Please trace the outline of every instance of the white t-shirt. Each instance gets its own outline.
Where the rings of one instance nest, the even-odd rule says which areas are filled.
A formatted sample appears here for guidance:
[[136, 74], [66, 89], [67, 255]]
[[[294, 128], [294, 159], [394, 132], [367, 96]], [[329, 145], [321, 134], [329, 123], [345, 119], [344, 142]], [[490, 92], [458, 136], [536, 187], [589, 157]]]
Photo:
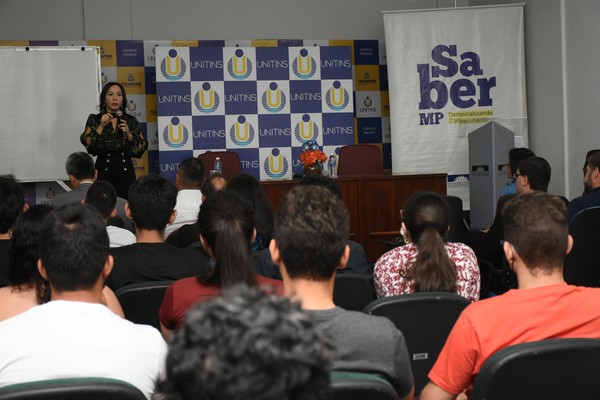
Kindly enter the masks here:
[[165, 240], [169, 235], [171, 233], [184, 225], [195, 223], [198, 217], [199, 211], [202, 201], [202, 194], [200, 190], [192, 189], [183, 189], [178, 191], [177, 199], [175, 209], [177, 212], [176, 218], [173, 224], [167, 225], [164, 236]]
[[121, 228], [114, 226], [107, 226], [106, 228], [109, 238], [111, 248], [120, 247], [136, 243], [136, 237], [133, 233], [126, 229]]
[[134, 324], [115, 315], [105, 305], [90, 303], [58, 300], [34, 307], [23, 313], [0, 323], [0, 387], [13, 384], [40, 380], [66, 378], [95, 377], [118, 379], [125, 381], [137, 387], [149, 398], [154, 389], [155, 382], [159, 376], [163, 375], [167, 346], [159, 332], [153, 327]]

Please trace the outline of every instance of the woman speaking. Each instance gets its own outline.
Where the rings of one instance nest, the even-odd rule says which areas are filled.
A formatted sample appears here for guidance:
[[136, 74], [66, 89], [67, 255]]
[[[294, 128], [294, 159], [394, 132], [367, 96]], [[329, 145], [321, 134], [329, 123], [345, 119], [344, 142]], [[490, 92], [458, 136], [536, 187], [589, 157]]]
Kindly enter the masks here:
[[140, 158], [147, 149], [147, 142], [144, 138], [138, 121], [135, 117], [126, 113], [127, 97], [124, 89], [120, 83], [110, 82], [104, 86], [100, 95], [100, 114], [90, 114], [87, 120], [85, 130], [80, 137], [81, 142], [85, 147], [88, 153], [97, 157], [95, 167], [98, 172], [97, 179], [109, 181], [116, 189], [119, 196], [126, 199], [130, 185], [136, 177], [131, 157]]

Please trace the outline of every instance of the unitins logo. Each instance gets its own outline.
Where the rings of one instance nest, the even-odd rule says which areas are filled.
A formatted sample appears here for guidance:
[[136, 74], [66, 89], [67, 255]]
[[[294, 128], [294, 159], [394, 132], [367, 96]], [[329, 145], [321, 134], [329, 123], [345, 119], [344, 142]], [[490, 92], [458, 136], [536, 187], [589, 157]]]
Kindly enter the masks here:
[[240, 80], [246, 79], [252, 72], [253, 67], [251, 62], [248, 58], [244, 53], [243, 49], [236, 49], [234, 56], [230, 58], [227, 64], [227, 70], [231, 77]]
[[168, 53], [167, 57], [162, 60], [160, 66], [160, 70], [164, 77], [169, 80], [177, 80], [181, 79], [184, 75], [186, 71], [186, 65], [183, 59], [180, 57], [175, 49], [171, 49]]
[[332, 87], [329, 88], [326, 93], [326, 98], [325, 98], [327, 106], [333, 110], [338, 111], [343, 110], [348, 105], [349, 101], [349, 95], [347, 91], [343, 88], [340, 81], [334, 81]]
[[271, 82], [267, 90], [262, 94], [261, 101], [264, 108], [268, 111], [274, 113], [280, 112], [285, 106], [287, 100], [285, 95], [275, 82]]
[[317, 68], [316, 61], [310, 55], [306, 49], [302, 49], [297, 57], [293, 59], [292, 65], [292, 69], [294, 73], [298, 78], [303, 79], [308, 79], [312, 77], [315, 73]]
[[304, 114], [302, 117], [300, 122], [295, 125], [294, 130], [294, 135], [296, 139], [300, 142], [304, 142], [310, 140], [316, 140], [319, 134], [319, 130], [317, 124], [313, 121], [311, 119], [310, 115]]
[[206, 82], [202, 84], [201, 89], [195, 94], [194, 99], [194, 104], [198, 110], [204, 113], [211, 113], [215, 111], [218, 107], [220, 103], [220, 99], [218, 94], [212, 87], [210, 83]]
[[236, 121], [231, 127], [229, 131], [230, 137], [234, 144], [241, 146], [246, 146], [250, 144], [253, 140], [255, 136], [255, 130], [253, 126], [248, 121], [245, 116], [239, 116]]
[[189, 138], [189, 133], [187, 128], [181, 122], [179, 118], [173, 117], [163, 131], [163, 138], [166, 144], [170, 147], [175, 148], [179, 148], [185, 145]]
[[265, 160], [263, 165], [265, 173], [271, 178], [278, 179], [283, 177], [287, 173], [288, 167], [288, 160], [283, 156], [278, 148], [274, 148], [269, 155]]

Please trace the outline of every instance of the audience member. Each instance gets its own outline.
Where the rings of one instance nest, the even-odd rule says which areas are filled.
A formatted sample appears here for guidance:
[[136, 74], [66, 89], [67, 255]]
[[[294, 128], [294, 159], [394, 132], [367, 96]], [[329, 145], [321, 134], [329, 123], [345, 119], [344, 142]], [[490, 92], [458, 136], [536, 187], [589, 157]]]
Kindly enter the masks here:
[[509, 160], [506, 166], [506, 175], [510, 181], [504, 189], [503, 195], [516, 194], [516, 178], [515, 174], [519, 167], [521, 161], [527, 158], [535, 156], [535, 153], [530, 150], [526, 148], [514, 148], [509, 151]]
[[163, 335], [167, 339], [173, 330], [178, 330], [183, 323], [186, 311], [195, 304], [219, 295], [222, 289], [241, 283], [252, 286], [262, 285], [282, 287], [282, 282], [256, 275], [252, 266], [251, 246], [254, 240], [256, 233], [253, 223], [253, 214], [249, 204], [236, 194], [227, 189], [216, 193], [207, 198], [200, 209], [198, 224], [202, 244], [214, 261], [214, 268], [210, 277], [198, 276], [182, 279], [171, 285], [167, 290], [159, 313]]
[[480, 284], [479, 268], [476, 257], [472, 249], [462, 243], [444, 243], [444, 237], [449, 228], [450, 212], [449, 207], [441, 196], [431, 192], [419, 192], [412, 195], [407, 201], [402, 213], [402, 228], [407, 244], [393, 249], [381, 256], [375, 266], [374, 273], [375, 289], [378, 296], [383, 297], [415, 292], [455, 292], [473, 302], [479, 300]]
[[353, 371], [378, 374], [390, 381], [401, 399], [413, 399], [414, 383], [405, 340], [402, 334], [389, 319], [346, 310], [336, 307], [333, 301], [333, 292], [336, 270], [345, 266], [349, 257], [349, 249], [347, 242], [349, 231], [349, 214], [342, 200], [325, 188], [317, 186], [297, 186], [284, 197], [277, 214], [273, 239], [270, 246], [273, 261], [280, 267], [283, 278], [285, 293], [294, 301], [300, 301], [302, 308], [312, 316], [326, 335], [334, 341], [337, 353], [333, 365], [333, 371]]
[[37, 268], [37, 261], [39, 257], [38, 243], [39, 239], [39, 233], [47, 216], [54, 208], [50, 205], [36, 205], [31, 207], [18, 218], [15, 224], [10, 241], [8, 277], [7, 278], [9, 286], [0, 289], [0, 322], [28, 310], [33, 306], [47, 302], [50, 297], [50, 288], [41, 276]]
[[[497, 204], [495, 218], [490, 228], [485, 230], [471, 230], [467, 232], [466, 244], [472, 248], [478, 258], [492, 262], [496, 268], [501, 268], [503, 256], [504, 256], [501, 243], [504, 238], [502, 211], [506, 203], [516, 195], [514, 194], [500, 197]], [[517, 194], [523, 194], [535, 192], [546, 192], [551, 178], [551, 168], [548, 162], [544, 158], [538, 157], [531, 157], [520, 161], [519, 167], [515, 172], [515, 182]], [[497, 292], [505, 290], [497, 285], [493, 285], [493, 290]]]
[[585, 194], [572, 200], [569, 204], [568, 209], [569, 223], [577, 213], [587, 208], [600, 206], [600, 150], [591, 154], [585, 161], [583, 182]]
[[[95, 208], [101, 213], [107, 224], [110, 218], [116, 216], [116, 211], [115, 207], [117, 196], [116, 189], [108, 182], [99, 180], [92, 184], [86, 194], [85, 203]], [[107, 231], [109, 238], [111, 248], [124, 246], [135, 243], [136, 239], [135, 235], [128, 230], [115, 226], [107, 225]]]
[[102, 291], [104, 280], [111, 271], [114, 262], [109, 254], [109, 242], [104, 223], [100, 214], [90, 207], [80, 204], [71, 204], [52, 211], [45, 221], [40, 234], [38, 268], [42, 277], [49, 281], [51, 289], [51, 302], [33, 307], [27, 311], [0, 323], [0, 341], [5, 344], [0, 349], [0, 386], [32, 381], [71, 377], [102, 377], [123, 380], [135, 386], [150, 398], [156, 378], [162, 374], [166, 346], [158, 331], [148, 326], [136, 325], [117, 316], [102, 304]]
[[204, 182], [204, 166], [201, 160], [195, 157], [191, 157], [182, 161], [179, 165], [176, 175], [176, 184], [178, 191], [175, 209], [177, 213], [175, 220], [172, 224], [167, 225], [165, 232], [165, 239], [173, 232], [184, 225], [196, 223], [200, 206], [203, 200], [202, 195], [201, 188]]
[[[372, 283], [373, 280], [371, 268], [369, 266], [364, 249], [359, 243], [349, 240], [347, 242], [350, 249], [350, 254], [347, 265], [344, 269], [339, 269], [336, 273], [356, 273], [364, 276]], [[257, 273], [275, 279], [282, 279], [281, 274], [278, 267], [273, 262], [268, 248], [261, 251], [255, 261], [255, 269]], [[312, 185], [321, 186], [329, 190], [339, 198], [343, 197], [338, 183], [331, 178], [320, 175], [306, 175], [298, 183], [299, 186], [305, 186]]]
[[503, 212], [506, 241], [503, 246], [508, 263], [517, 276], [519, 289], [513, 289], [502, 295], [471, 304], [463, 312], [456, 323], [437, 361], [429, 375], [431, 381], [421, 394], [421, 400], [444, 399], [453, 399], [465, 390], [469, 391], [483, 363], [496, 351], [515, 344], [546, 339], [575, 337], [600, 338], [600, 289], [567, 285], [563, 278], [563, 266], [565, 255], [570, 251], [573, 241], [568, 232], [566, 207], [561, 198], [538, 192], [516, 197], [507, 203]]
[[[166, 239], [166, 242], [178, 247], [184, 247], [182, 248], [193, 246], [202, 250], [202, 248], [199, 244], [199, 231], [197, 222], [192, 224], [187, 224], [178, 229]], [[205, 180], [202, 186], [202, 201], [218, 191], [225, 189], [227, 185], [227, 180], [220, 174], [215, 173], [211, 178]]]
[[115, 262], [115, 267], [107, 280], [107, 285], [116, 291], [120, 287], [133, 283], [166, 280], [175, 280], [195, 275], [202, 276], [208, 275], [212, 271], [208, 261], [201, 253], [193, 249], [181, 249], [164, 242], [164, 232], [166, 225], [174, 220], [176, 215], [174, 208], [176, 202], [177, 190], [174, 184], [162, 176], [151, 174], [139, 178], [130, 186], [126, 211], [128, 215], [135, 222], [137, 243], [131, 245], [110, 249]]
[[[65, 168], [74, 189], [56, 196], [52, 199], [52, 205], [59, 207], [66, 204], [75, 203], [80, 203], [85, 199], [87, 192], [92, 184], [96, 180], [97, 172], [94, 166], [94, 161], [91, 155], [84, 152], [75, 152], [68, 156], [65, 164]], [[126, 217], [125, 208], [126, 200], [117, 196], [116, 204], [118, 225], [122, 225], [122, 227], [134, 232], [134, 228], [132, 222]]]
[[256, 289], [239, 285], [224, 292], [223, 296], [198, 305], [188, 312], [183, 326], [170, 343], [166, 364], [166, 379], [159, 383], [158, 390], [168, 399], [193, 400], [197, 399], [312, 400], [329, 398], [329, 367], [334, 356], [332, 345], [315, 326], [311, 318], [285, 299], [274, 296], [267, 296]]
[[236, 193], [250, 204], [253, 213], [254, 223], [254, 227], [256, 230], [256, 238], [252, 246], [252, 251], [255, 252], [268, 248], [272, 235], [274, 220], [273, 212], [265, 191], [258, 181], [252, 176], [248, 174], [241, 174], [231, 179], [227, 186], [227, 190]]
[[[54, 208], [50, 205], [43, 204], [33, 206], [23, 213], [16, 221], [10, 241], [8, 280], [9, 286], [0, 289], [0, 302], [3, 306], [0, 310], [0, 321], [13, 317], [37, 305], [49, 302], [51, 293], [49, 285], [41, 276], [37, 267], [37, 262], [39, 258], [39, 248], [40, 232], [46, 218]], [[117, 298], [110, 288], [104, 286], [102, 294], [102, 302], [117, 315], [124, 317], [123, 311]]]
[[0, 176], [0, 288], [9, 284], [7, 280], [9, 264], [9, 244], [13, 226], [20, 214], [27, 209], [28, 205], [25, 203], [23, 189], [13, 176]]

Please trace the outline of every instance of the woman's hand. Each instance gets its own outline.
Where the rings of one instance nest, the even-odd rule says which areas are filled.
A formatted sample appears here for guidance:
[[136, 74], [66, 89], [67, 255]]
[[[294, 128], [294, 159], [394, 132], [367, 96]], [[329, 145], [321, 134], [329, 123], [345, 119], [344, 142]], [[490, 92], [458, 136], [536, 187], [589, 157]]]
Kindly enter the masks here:
[[133, 136], [125, 120], [120, 120], [119, 127], [119, 128], [123, 133], [125, 137], [128, 141], [131, 141], [133, 137]]
[[110, 113], [106, 113], [101, 116], [100, 123], [96, 131], [98, 135], [101, 135], [104, 128], [113, 118], [113, 115]]

